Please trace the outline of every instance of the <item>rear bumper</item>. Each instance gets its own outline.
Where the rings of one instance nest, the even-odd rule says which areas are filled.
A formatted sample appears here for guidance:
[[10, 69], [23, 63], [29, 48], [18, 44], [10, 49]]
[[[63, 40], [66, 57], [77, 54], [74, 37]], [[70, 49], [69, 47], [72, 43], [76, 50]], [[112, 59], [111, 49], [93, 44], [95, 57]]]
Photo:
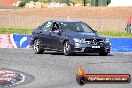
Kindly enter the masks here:
[[[78, 52], [91, 53], [96, 53], [105, 52], [110, 53], [111, 48], [111, 44], [110, 43], [106, 43], [99, 45], [94, 45], [90, 44], [92, 45], [88, 44], [84, 44], [86, 43], [81, 44], [79, 43], [75, 43], [74, 52]], [[96, 48], [92, 48], [92, 46], [100, 46]]]

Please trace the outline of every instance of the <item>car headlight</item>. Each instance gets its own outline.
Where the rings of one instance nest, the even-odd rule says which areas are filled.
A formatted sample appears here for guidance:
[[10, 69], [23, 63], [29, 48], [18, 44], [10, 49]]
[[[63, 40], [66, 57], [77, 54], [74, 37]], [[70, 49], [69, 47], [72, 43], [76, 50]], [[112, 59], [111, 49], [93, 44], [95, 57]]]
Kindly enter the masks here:
[[82, 39], [74, 38], [72, 39], [77, 43], [86, 43], [85, 40], [86, 39]]
[[109, 41], [108, 37], [107, 39], [106, 37], [105, 42], [108, 43]]

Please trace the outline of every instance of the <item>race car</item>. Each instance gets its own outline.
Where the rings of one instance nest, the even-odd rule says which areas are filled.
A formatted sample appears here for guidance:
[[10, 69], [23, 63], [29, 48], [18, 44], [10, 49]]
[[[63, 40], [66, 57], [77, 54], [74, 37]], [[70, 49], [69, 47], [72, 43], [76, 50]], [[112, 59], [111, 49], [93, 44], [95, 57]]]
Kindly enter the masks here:
[[98, 34], [97, 31], [94, 30], [89, 26], [85, 23], [81, 21], [67, 20], [51, 20], [46, 22], [37, 28], [33, 30], [32, 34], [32, 38], [30, 42], [30, 44], [33, 48], [36, 54], [40, 54], [44, 52], [45, 50], [50, 51], [54, 51], [63, 52], [65, 56], [71, 55], [77, 53], [99, 53], [99, 55], [104, 55], [104, 56], [110, 53], [111, 45], [108, 38], [105, 37]]

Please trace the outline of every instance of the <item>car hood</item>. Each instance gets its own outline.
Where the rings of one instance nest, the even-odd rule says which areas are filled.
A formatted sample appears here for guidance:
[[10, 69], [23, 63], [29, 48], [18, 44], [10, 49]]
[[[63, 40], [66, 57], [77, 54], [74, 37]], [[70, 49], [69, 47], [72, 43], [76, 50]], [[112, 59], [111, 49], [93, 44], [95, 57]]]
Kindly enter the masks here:
[[70, 37], [74, 38], [87, 39], [101, 39], [106, 37], [99, 35], [96, 33], [91, 33], [79, 32], [65, 31], [65, 34]]

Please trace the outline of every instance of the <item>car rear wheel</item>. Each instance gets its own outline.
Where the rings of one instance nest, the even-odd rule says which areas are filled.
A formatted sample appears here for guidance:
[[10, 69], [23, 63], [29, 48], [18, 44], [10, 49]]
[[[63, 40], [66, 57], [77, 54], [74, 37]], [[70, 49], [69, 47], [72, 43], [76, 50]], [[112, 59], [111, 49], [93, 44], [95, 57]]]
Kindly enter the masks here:
[[102, 56], [107, 56], [109, 54], [106, 52], [100, 52], [99, 55]]
[[38, 39], [37, 38], [34, 42], [33, 49], [34, 50], [36, 54], [42, 54], [44, 51], [45, 50], [41, 48], [40, 45], [41, 41]]
[[64, 55], [67, 56], [72, 55], [71, 49], [72, 47], [69, 41], [65, 41], [64, 46], [63, 44], [64, 51]]

